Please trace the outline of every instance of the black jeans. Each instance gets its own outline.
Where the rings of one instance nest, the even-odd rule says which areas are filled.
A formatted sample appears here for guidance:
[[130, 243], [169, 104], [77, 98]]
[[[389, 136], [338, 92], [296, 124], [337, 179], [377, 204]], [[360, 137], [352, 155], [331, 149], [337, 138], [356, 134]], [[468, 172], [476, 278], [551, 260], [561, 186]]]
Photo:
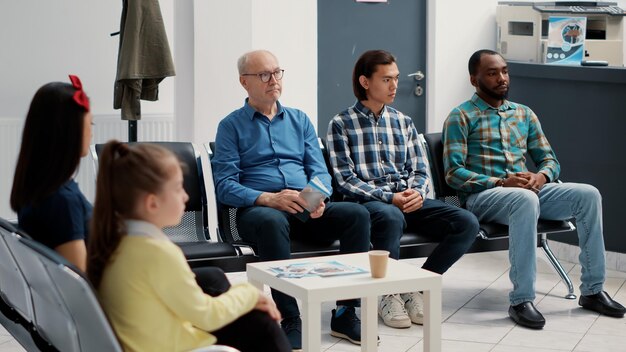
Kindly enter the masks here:
[[[336, 240], [340, 239], [340, 253], [353, 253], [369, 251], [370, 245], [370, 238], [369, 213], [361, 204], [346, 202], [332, 202], [327, 204], [323, 214], [320, 218], [307, 220], [303, 222], [286, 212], [263, 206], [256, 206], [239, 209], [237, 223], [239, 233], [244, 240], [256, 244], [259, 256], [262, 261], [290, 259], [291, 254], [291, 237], [296, 235], [298, 239], [329, 245]], [[300, 315], [295, 298], [272, 289], [272, 295], [283, 318], [296, 317]], [[360, 305], [359, 299], [350, 300], [338, 301], [337, 304], [356, 307]]]
[[372, 201], [363, 203], [370, 213], [371, 217], [371, 240], [374, 249], [389, 250], [391, 258], [399, 259], [400, 238], [405, 229], [417, 233], [443, 239], [427, 259], [422, 268], [437, 273], [442, 274], [460, 258], [470, 247], [474, 242], [479, 230], [479, 224], [477, 218], [470, 212], [464, 209], [450, 205], [438, 200], [425, 199], [422, 208], [413, 212], [406, 214], [394, 205], [378, 201]]
[[[279, 324], [270, 317], [267, 313], [257, 310], [253, 310], [218, 330], [211, 332], [217, 339], [218, 344], [234, 347], [243, 352], [262, 351], [268, 351], [291, 352], [291, 346]], [[222, 270], [216, 267], [206, 267], [202, 268], [194, 268], [193, 271], [196, 275], [196, 281], [205, 293], [215, 297], [229, 290], [231, 286], [227, 278]], [[245, 338], [241, 336], [245, 333]]]

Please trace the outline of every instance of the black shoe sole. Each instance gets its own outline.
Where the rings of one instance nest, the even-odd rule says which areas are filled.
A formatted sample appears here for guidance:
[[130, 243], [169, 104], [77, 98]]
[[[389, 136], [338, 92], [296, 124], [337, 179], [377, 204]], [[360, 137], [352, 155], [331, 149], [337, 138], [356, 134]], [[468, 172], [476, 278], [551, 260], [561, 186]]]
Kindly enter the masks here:
[[536, 323], [522, 321], [510, 314], [509, 315], [510, 319], [512, 320], [519, 325], [525, 327], [532, 329], [538, 330], [542, 329], [545, 325], [545, 322], [534, 322]]
[[579, 304], [582, 308], [588, 310], [593, 311], [602, 315], [617, 318], [623, 318], [625, 314], [624, 313], [607, 311], [603, 306], [589, 305], [585, 305]]

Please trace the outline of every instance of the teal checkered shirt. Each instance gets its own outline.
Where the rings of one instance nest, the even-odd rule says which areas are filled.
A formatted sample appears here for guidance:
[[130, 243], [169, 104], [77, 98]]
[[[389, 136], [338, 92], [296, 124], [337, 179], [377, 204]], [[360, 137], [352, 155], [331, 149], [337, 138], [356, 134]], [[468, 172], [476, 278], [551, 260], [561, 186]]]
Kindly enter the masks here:
[[445, 122], [443, 131], [444, 153], [444, 163], [447, 183], [458, 192], [463, 204], [468, 194], [475, 193], [494, 187], [497, 181], [511, 173], [527, 171], [526, 162], [526, 154], [530, 157], [537, 167], [538, 171], [546, 175], [550, 181], [557, 179], [560, 171], [560, 165], [541, 127], [539, 120], [532, 110], [526, 106], [505, 100], [499, 108], [491, 107], [475, 93], [472, 98], [452, 110]]

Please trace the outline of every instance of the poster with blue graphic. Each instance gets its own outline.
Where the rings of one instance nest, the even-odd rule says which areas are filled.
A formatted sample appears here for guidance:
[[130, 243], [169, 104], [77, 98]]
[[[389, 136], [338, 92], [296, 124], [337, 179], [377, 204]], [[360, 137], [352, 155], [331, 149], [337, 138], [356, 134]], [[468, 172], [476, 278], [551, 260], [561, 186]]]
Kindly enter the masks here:
[[586, 17], [555, 17], [551, 16], [549, 20], [548, 44], [545, 63], [552, 64], [579, 65], [584, 57], [584, 46], [586, 26]]

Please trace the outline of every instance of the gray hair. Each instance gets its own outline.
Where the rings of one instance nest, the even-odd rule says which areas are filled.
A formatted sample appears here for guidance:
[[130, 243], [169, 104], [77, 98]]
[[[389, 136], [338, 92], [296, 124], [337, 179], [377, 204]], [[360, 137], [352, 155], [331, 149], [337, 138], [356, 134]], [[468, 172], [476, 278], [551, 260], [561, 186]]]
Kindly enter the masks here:
[[252, 53], [250, 52], [248, 52], [239, 57], [239, 58], [237, 62], [237, 66], [239, 74], [240, 75], [244, 74], [249, 55]]
[[240, 75], [244, 74], [245, 72], [249, 57], [253, 54], [261, 52], [264, 52], [269, 54], [274, 57], [274, 58], [277, 62], [278, 60], [274, 54], [269, 51], [265, 50], [253, 50], [255, 51], [250, 51], [245, 53], [241, 56], [239, 58], [237, 62], [237, 66], [239, 74]]

